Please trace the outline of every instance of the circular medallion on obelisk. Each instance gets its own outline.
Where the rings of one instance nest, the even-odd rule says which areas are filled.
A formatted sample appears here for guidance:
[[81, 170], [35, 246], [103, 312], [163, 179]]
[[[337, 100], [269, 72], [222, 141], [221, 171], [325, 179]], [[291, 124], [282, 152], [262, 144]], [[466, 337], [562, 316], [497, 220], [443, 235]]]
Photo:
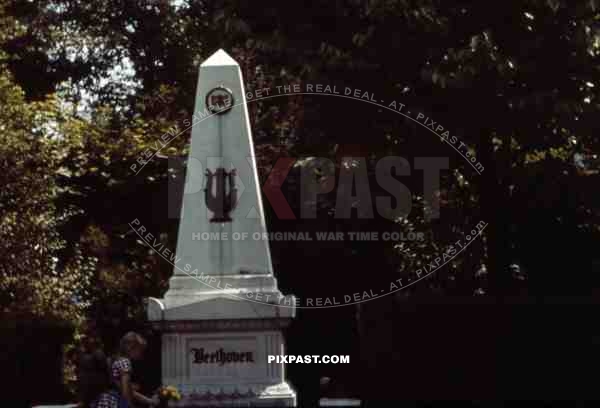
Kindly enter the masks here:
[[206, 100], [206, 104], [207, 108], [211, 113], [216, 114], [222, 114], [227, 112], [233, 107], [234, 101], [233, 95], [231, 91], [224, 87], [220, 86], [215, 88], [214, 88], [207, 93]]

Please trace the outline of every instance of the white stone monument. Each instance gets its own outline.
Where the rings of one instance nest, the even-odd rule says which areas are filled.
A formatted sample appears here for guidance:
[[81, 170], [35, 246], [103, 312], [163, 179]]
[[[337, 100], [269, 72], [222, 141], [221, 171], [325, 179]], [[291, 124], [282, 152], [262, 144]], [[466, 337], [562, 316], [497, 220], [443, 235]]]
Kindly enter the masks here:
[[191, 149], [187, 166], [186, 183], [188, 190], [184, 195], [174, 262], [175, 266], [169, 289], [163, 299], [149, 298], [147, 313], [152, 325], [162, 332], [162, 385], [175, 385], [184, 396], [180, 402], [170, 404], [176, 407], [217, 406], [296, 406], [296, 395], [284, 379], [284, 364], [268, 361], [267, 356], [284, 354], [283, 330], [295, 315], [295, 298], [280, 294], [272, 269], [268, 239], [264, 239], [266, 229], [244, 88], [239, 64], [220, 49], [200, 66], [193, 121]]

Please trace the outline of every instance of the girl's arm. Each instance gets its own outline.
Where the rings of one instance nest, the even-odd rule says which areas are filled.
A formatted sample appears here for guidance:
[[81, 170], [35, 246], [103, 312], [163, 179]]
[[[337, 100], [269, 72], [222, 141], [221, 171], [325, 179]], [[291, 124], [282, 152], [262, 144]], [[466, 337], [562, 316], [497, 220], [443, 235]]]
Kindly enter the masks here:
[[128, 403], [128, 405], [133, 406], [134, 392], [131, 385], [130, 377], [130, 373], [128, 372], [121, 372], [121, 377], [120, 375], [121, 381], [121, 392], [123, 396]]
[[131, 377], [129, 372], [122, 372], [121, 377], [121, 385], [122, 393], [124, 397], [127, 401], [130, 406], [133, 406], [133, 402], [135, 401], [151, 406], [155, 406], [159, 403], [153, 399], [147, 397], [140, 393], [133, 388], [135, 388], [131, 382]]
[[133, 391], [133, 395], [135, 400], [144, 404], [146, 404], [152, 407], [153, 406], [157, 406], [157, 401], [153, 399], [147, 397], [140, 393], [136, 391]]
[[121, 387], [122, 393], [124, 397], [127, 401], [130, 406], [133, 406], [134, 401], [135, 401], [152, 406], [156, 406], [158, 402], [153, 399], [149, 398], [138, 392], [134, 388], [131, 382], [131, 377], [129, 372], [121, 372]]
[[133, 383], [132, 381], [131, 385], [134, 397], [134, 399], [140, 402], [150, 405], [154, 404], [158, 404], [158, 401], [153, 400], [155, 399], [148, 398], [139, 392], [141, 388], [140, 388], [139, 384]]

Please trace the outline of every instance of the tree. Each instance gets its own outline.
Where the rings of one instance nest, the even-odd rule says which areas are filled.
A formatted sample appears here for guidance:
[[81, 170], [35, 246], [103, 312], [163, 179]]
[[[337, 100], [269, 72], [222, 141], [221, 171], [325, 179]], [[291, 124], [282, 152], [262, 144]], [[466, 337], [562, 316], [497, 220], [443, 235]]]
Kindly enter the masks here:
[[[27, 102], [24, 93], [19, 86], [14, 84], [12, 76], [5, 65], [0, 65], [0, 98], [3, 102], [0, 108], [0, 122], [2, 126], [0, 153], [3, 171], [0, 176], [3, 187], [0, 193], [0, 230], [1, 250], [0, 261], [4, 273], [0, 274], [1, 306], [5, 318], [18, 319], [44, 318], [73, 324], [82, 318], [89, 273], [93, 264], [76, 249], [73, 257], [66, 265], [59, 261], [60, 252], [66, 245], [59, 233], [59, 228], [68, 218], [70, 214], [57, 208], [55, 203], [60, 191], [56, 183], [55, 174], [60, 168], [61, 159], [65, 149], [61, 136], [61, 127], [70, 119], [62, 114], [56, 99], [50, 96], [43, 101]], [[3, 17], [1, 39], [5, 40], [9, 20]]]

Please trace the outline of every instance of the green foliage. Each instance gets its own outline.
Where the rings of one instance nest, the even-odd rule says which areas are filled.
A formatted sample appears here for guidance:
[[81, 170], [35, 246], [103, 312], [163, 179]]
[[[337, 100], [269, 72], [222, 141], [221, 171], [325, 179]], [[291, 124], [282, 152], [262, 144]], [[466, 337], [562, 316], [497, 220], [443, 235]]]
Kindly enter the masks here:
[[66, 245], [59, 233], [59, 227], [69, 219], [69, 212], [56, 207], [55, 203], [60, 192], [55, 179], [55, 173], [59, 170], [66, 146], [61, 138], [61, 123], [68, 119], [63, 117], [56, 100], [51, 97], [44, 101], [26, 103], [22, 90], [12, 82], [12, 77], [5, 67], [0, 67], [0, 99], [3, 103], [0, 109], [0, 160], [3, 170], [0, 176], [2, 187], [0, 195], [0, 261], [3, 270], [0, 276], [0, 306], [5, 317], [20, 318], [40, 318], [75, 323], [82, 318], [85, 304], [85, 295], [93, 264], [77, 250], [67, 264], [59, 262], [60, 252]]

